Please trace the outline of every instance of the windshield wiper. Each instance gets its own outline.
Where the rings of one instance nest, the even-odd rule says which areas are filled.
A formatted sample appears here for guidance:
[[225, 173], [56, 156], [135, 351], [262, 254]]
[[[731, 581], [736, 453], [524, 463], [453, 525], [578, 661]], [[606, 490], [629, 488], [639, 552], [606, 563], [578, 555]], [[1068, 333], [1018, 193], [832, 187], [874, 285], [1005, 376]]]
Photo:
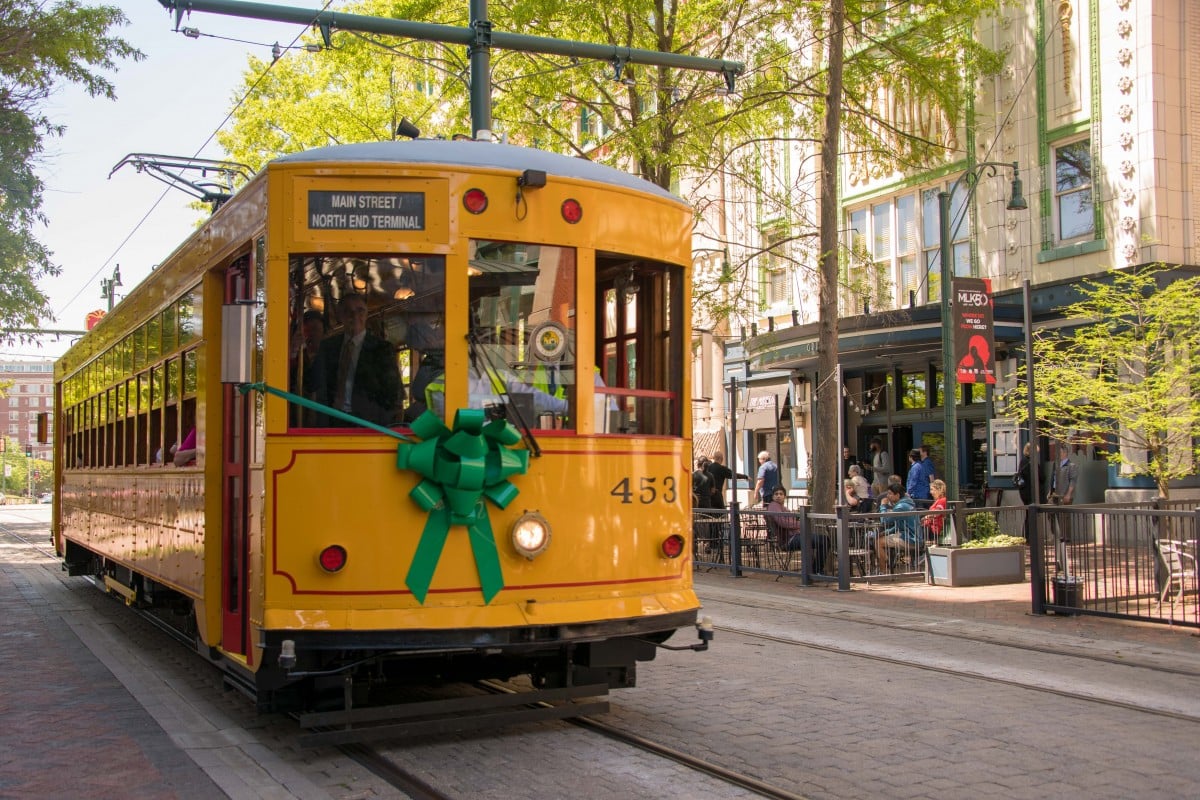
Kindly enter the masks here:
[[531, 455], [536, 458], [541, 456], [540, 447], [524, 414], [509, 390], [509, 383], [503, 371], [492, 363], [487, 355], [482, 352], [474, 328], [467, 333], [469, 356], [472, 369], [493, 389], [499, 388], [506, 416], [510, 410], [515, 419], [519, 430]]

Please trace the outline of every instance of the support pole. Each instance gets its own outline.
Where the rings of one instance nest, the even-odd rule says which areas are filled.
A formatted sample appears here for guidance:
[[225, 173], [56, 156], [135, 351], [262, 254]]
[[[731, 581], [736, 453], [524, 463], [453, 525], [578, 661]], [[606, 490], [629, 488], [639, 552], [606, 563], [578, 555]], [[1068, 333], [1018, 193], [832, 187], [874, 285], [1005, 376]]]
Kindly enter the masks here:
[[958, 499], [958, 476], [957, 421], [955, 398], [956, 376], [956, 364], [954, 354], [953, 304], [951, 283], [953, 274], [950, 225], [950, 191], [943, 190], [938, 193], [939, 207], [939, 234], [941, 275], [940, 286], [942, 329], [944, 436], [944, 468], [948, 499]]

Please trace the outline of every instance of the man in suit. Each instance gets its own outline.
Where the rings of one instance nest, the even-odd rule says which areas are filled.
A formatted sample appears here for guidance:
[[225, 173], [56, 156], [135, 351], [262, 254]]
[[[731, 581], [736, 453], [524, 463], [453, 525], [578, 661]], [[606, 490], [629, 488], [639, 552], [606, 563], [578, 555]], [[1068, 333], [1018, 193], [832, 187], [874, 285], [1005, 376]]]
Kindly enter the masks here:
[[[395, 422], [404, 397], [395, 350], [389, 342], [367, 331], [368, 308], [365, 298], [357, 293], [343, 298], [338, 307], [338, 314], [343, 326], [342, 333], [327, 338], [321, 344], [317, 360], [318, 401], [365, 420], [386, 426]], [[349, 422], [326, 416], [325, 425], [333, 427], [351, 426]]]

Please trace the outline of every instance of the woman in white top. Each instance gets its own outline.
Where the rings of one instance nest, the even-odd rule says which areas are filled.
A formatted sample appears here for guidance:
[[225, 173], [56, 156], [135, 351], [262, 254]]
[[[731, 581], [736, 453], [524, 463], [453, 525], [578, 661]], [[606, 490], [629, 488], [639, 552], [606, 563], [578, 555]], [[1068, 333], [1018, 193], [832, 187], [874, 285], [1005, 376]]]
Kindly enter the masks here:
[[863, 475], [860, 467], [856, 464], [848, 467], [848, 480], [853, 482], [858, 497], [865, 499], [871, 497], [871, 489], [870, 485]]

